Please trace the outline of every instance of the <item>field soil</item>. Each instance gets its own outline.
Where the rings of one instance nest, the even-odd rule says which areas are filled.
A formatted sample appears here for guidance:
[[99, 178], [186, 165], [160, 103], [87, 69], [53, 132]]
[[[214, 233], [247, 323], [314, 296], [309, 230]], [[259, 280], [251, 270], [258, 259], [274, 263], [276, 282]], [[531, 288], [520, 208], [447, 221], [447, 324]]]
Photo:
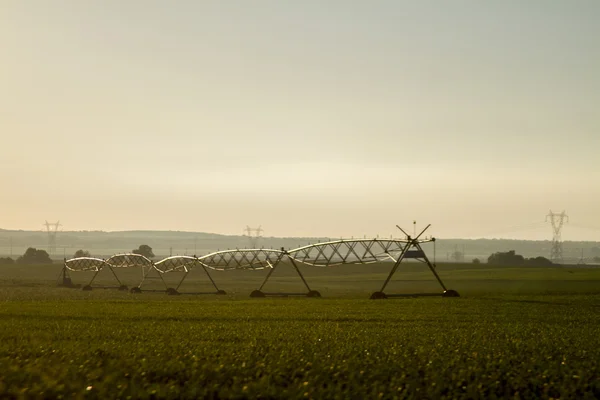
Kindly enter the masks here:
[[[460, 298], [426, 297], [368, 300], [370, 293], [380, 290], [391, 265], [387, 264], [368, 266], [343, 266], [325, 269], [302, 268], [311, 290], [318, 290], [323, 297], [248, 298], [251, 291], [259, 287], [267, 271], [215, 271], [210, 274], [226, 295], [192, 295], [168, 296], [160, 278], [146, 282], [144, 288], [158, 290], [136, 294], [100, 286], [139, 285], [142, 272], [135, 270], [118, 271], [119, 282], [107, 271], [101, 271], [91, 291], [58, 287], [61, 266], [0, 266], [0, 398], [451, 398], [600, 398], [600, 269], [587, 267], [519, 268], [441, 264], [436, 269], [447, 288], [459, 291]], [[403, 265], [385, 292], [392, 293], [442, 293], [442, 288], [424, 264]], [[264, 290], [275, 292], [302, 292], [307, 290], [289, 264], [277, 269]], [[183, 293], [215, 291], [203, 270], [192, 271], [179, 289]], [[70, 273], [75, 284], [88, 284], [92, 273]], [[168, 286], [174, 286], [183, 275], [164, 275]]]

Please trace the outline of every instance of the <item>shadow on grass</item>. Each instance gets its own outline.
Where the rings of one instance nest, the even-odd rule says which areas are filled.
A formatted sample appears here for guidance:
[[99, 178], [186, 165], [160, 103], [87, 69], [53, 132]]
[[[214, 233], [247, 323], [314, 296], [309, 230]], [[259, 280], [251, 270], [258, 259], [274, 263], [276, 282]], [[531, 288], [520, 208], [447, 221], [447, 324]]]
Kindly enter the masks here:
[[533, 304], [548, 305], [552, 305], [569, 306], [573, 304], [569, 303], [549, 301], [536, 300], [526, 299], [511, 299], [492, 297], [481, 297], [476, 300], [491, 301], [498, 303], [514, 303]]
[[97, 316], [85, 315], [69, 316], [71, 315], [52, 315], [16, 314], [2, 314], [3, 319], [33, 320], [34, 321], [67, 321], [71, 322], [76, 321], [97, 322], [102, 323], [108, 320], [113, 321], [137, 323], [144, 322], [148, 323], [165, 322], [203, 322], [207, 323], [222, 322], [230, 322], [235, 324], [260, 322], [277, 322], [286, 323], [290, 322], [325, 323], [338, 323], [342, 322], [357, 323], [377, 323], [386, 324], [395, 322], [412, 323], [438, 323], [441, 318], [435, 317], [407, 318], [395, 318], [391, 316], [385, 318], [377, 317], [337, 317], [289, 317], [275, 316], [271, 317], [257, 316], [250, 317], [228, 316], [200, 316], [186, 317], [164, 316], [138, 316], [113, 318], [112, 315]]

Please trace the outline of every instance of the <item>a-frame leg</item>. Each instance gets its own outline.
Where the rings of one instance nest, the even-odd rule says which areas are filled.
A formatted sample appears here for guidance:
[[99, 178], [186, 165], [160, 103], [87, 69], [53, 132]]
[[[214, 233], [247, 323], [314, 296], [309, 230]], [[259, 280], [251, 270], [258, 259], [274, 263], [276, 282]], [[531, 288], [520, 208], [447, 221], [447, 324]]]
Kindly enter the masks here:
[[[118, 285], [117, 288], [120, 290], [127, 290], [127, 286], [122, 284], [112, 267], [108, 264], [106, 262], [103, 268], [96, 270], [90, 281], [87, 285], [83, 286], [82, 290], [87, 291], [91, 291], [93, 288], [92, 284], [100, 273], [107, 268], [109, 269], [116, 281]], [[104, 289], [108, 288], [112, 288], [110, 287], [99, 287]]]
[[[147, 272], [142, 266], [142, 279], [138, 285], [138, 286], [134, 287], [129, 291], [132, 293], [141, 293], [142, 291], [142, 286], [152, 271], [155, 271], [165, 287], [165, 292], [169, 293], [169, 288], [162, 275], [162, 274], [163, 273], [153, 266], [149, 266]], [[152, 291], [154, 292], [159, 291], [163, 292], [160, 290], [144, 290], [147, 291]]]
[[72, 281], [70, 275], [66, 266], [67, 265], [64, 265], [59, 274], [58, 279], [57, 277], [58, 285], [58, 286], [62, 287], [73, 288], [77, 286], [72, 283]]
[[[454, 290], [448, 290], [439, 276], [434, 265], [429, 260], [421, 246], [419, 239], [422, 234], [431, 226], [429, 225], [418, 234], [416, 238], [412, 238], [401, 228], [397, 226], [407, 237], [407, 244], [406, 244], [387, 277], [380, 291], [374, 293], [369, 297], [372, 299], [384, 299], [390, 297], [404, 297], [427, 296], [436, 296], [441, 295], [437, 293], [405, 294], [393, 294], [387, 295], [384, 291], [393, 276], [396, 272], [400, 264], [405, 258], [409, 250], [414, 248], [419, 255], [410, 258], [419, 258], [426, 263], [443, 290], [442, 295], [444, 297], [459, 297], [459, 293]], [[430, 241], [436, 241], [433, 237]]]
[[166, 290], [143, 290], [150, 292], [165, 292], [169, 295], [190, 294], [215, 294], [224, 295], [226, 292], [218, 288], [214, 280], [208, 271], [204, 263], [197, 260], [197, 265], [199, 265], [207, 276], [212, 285], [215, 289], [215, 292], [202, 292], [180, 293], [179, 290], [181, 286], [191, 271], [187, 268], [183, 271], [183, 275], [175, 287], [170, 287], [163, 277], [164, 272], [154, 267], [150, 267], [147, 271], [143, 271], [142, 276], [142, 280], [138, 286], [131, 289], [131, 293], [141, 293], [144, 282], [154, 270], [162, 282]]
[[268, 293], [261, 291], [281, 261], [282, 257], [278, 258], [266, 276], [264, 280], [258, 290], [254, 290], [250, 295], [250, 297], [263, 297], [274, 296], [279, 297], [296, 296], [317, 297], [321, 297], [320, 293], [315, 290], [311, 290], [307, 282], [294, 260], [286, 252], [285, 255], [300, 278], [307, 290], [307, 293]]
[[186, 278], [191, 271], [186, 268], [183, 276], [175, 288], [168, 288], [166, 293], [170, 295], [189, 294], [193, 294], [197, 295], [206, 294], [211, 294], [224, 295], [227, 293], [223, 290], [219, 289], [214, 280], [208, 271], [204, 263], [198, 261], [198, 262], [204, 271], [212, 285], [215, 289], [215, 292], [191, 292], [179, 293], [179, 289]]
[[447, 288], [437, 273], [435, 265], [431, 263], [429, 259], [423, 250], [419, 242], [417, 242], [415, 246], [423, 255], [423, 259], [428, 266], [430, 270], [433, 274], [443, 290], [442, 297], [461, 297], [457, 291], [451, 289], [447, 289]]
[[411, 242], [407, 242], [400, 255], [395, 262], [380, 290], [380, 291], [372, 293], [370, 297], [372, 299], [383, 299], [388, 298], [384, 291], [393, 276], [398, 268], [404, 257], [406, 253], [411, 246]]

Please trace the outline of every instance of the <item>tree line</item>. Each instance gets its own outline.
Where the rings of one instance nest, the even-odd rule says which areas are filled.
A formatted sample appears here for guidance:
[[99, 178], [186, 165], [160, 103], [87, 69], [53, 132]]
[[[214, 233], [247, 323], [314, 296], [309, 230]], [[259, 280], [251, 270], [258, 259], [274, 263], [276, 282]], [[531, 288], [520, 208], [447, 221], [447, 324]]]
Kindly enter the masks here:
[[[491, 265], [508, 266], [551, 266], [555, 264], [552, 261], [544, 257], [526, 258], [516, 253], [514, 249], [506, 252], [497, 252], [490, 255], [487, 259], [487, 263]], [[50, 264], [53, 262], [48, 253], [44, 250], [31, 247], [26, 250], [24, 254], [15, 260], [9, 257], [0, 257], [0, 265], [19, 264]], [[148, 245], [144, 244], [131, 251], [134, 254], [139, 254], [151, 259], [155, 257], [152, 248]], [[91, 257], [90, 251], [79, 249], [74, 254], [74, 258], [87, 257]], [[600, 255], [593, 258], [593, 262], [600, 262]], [[472, 262], [478, 264], [482, 261], [475, 257]]]
[[[47, 251], [30, 247], [24, 253], [15, 260], [10, 257], [0, 257], [0, 265], [23, 264], [52, 264], [53, 261]], [[139, 254], [151, 259], [155, 256], [151, 247], [144, 244], [135, 249], [131, 250], [133, 254]], [[74, 254], [74, 258], [91, 257], [90, 251], [79, 249]]]
[[[506, 266], [551, 266], [555, 264], [552, 261], [544, 257], [539, 256], [532, 258], [526, 258], [521, 255], [516, 254], [515, 250], [511, 250], [506, 252], [498, 252], [494, 253], [487, 258], [487, 263], [491, 265]], [[473, 262], [476, 263], [480, 263], [480, 259], [474, 259]]]

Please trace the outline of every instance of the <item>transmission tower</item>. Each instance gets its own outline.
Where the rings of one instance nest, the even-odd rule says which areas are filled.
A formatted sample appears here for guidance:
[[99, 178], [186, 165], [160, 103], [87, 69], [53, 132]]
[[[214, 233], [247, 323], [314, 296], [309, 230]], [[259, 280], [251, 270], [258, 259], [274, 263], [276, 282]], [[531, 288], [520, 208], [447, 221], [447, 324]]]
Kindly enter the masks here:
[[258, 242], [262, 235], [263, 230], [260, 225], [258, 228], [252, 228], [248, 226], [244, 229], [245, 234], [243, 235], [248, 237], [250, 242], [250, 247], [253, 248], [257, 248], [258, 246]]
[[60, 222], [58, 221], [54, 223], [50, 223], [46, 220], [44, 225], [46, 227], [46, 231], [48, 236], [48, 252], [50, 255], [54, 255], [56, 251], [56, 239], [59, 226], [61, 226]]
[[550, 220], [552, 226], [553, 232], [553, 237], [552, 242], [551, 253], [550, 257], [552, 262], [561, 263], [563, 260], [563, 251], [561, 235], [561, 231], [564, 223], [570, 221], [564, 210], [560, 213], [555, 213], [550, 210], [549, 214], [546, 217], [546, 222]]

